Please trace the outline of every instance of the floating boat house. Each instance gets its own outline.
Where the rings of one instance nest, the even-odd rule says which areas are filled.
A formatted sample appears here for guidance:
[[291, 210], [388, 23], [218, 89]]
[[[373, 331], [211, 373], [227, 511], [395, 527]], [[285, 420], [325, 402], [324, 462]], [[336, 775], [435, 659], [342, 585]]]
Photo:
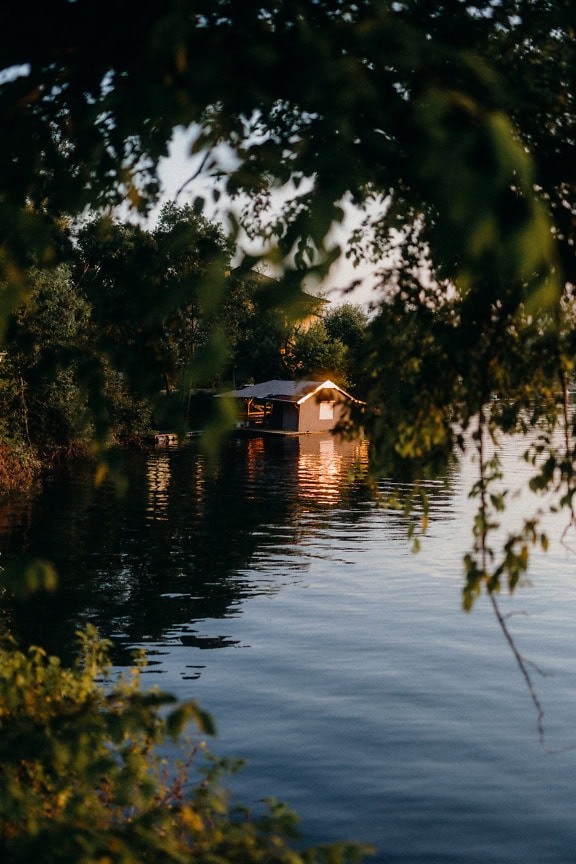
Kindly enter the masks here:
[[308, 381], [273, 380], [251, 385], [219, 395], [223, 397], [241, 400], [243, 404], [242, 420], [238, 423], [239, 428], [288, 433], [309, 433], [330, 431], [343, 419], [348, 415], [351, 404], [357, 400], [333, 382], [329, 380], [321, 381]]

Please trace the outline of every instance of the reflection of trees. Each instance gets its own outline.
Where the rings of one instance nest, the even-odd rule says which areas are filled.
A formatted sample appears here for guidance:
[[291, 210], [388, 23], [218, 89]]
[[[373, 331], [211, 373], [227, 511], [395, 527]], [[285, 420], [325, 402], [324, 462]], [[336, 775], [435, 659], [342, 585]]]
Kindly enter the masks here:
[[306, 543], [337, 510], [339, 519], [351, 522], [365, 518], [371, 493], [352, 477], [356, 465], [366, 465], [367, 449], [363, 442], [340, 443], [327, 436], [231, 438], [215, 467], [208, 467], [197, 446], [126, 455], [129, 490], [123, 499], [117, 498], [111, 485], [94, 488], [89, 470], [51, 478], [41, 495], [32, 501], [18, 529], [2, 536], [3, 556], [9, 560], [20, 554], [53, 560], [60, 575], [60, 588], [54, 595], [41, 595], [8, 610], [18, 635], [24, 641], [36, 641], [65, 656], [78, 623], [89, 619], [120, 646], [163, 639], [182, 641], [202, 647], [226, 644], [226, 636], [206, 636], [197, 625], [207, 619], [224, 619], [237, 613], [246, 597], [278, 590], [286, 579], [299, 578], [307, 559]]
[[[1, 543], [6, 561], [22, 555], [53, 560], [61, 578], [57, 593], [35, 597], [8, 610], [19, 636], [25, 641], [37, 641], [64, 654], [80, 621], [94, 620], [103, 634], [125, 644], [157, 639], [167, 632], [206, 619], [222, 619], [234, 614], [247, 596], [277, 590], [285, 578], [305, 564], [297, 548], [302, 535], [298, 517], [304, 505], [308, 515], [351, 494], [367, 497], [360, 485], [349, 482], [348, 471], [359, 448], [330, 442], [330, 472], [324, 473], [319, 440], [277, 437], [231, 438], [216, 467], [208, 469], [202, 454], [194, 447], [126, 454], [129, 489], [124, 499], [118, 499], [111, 485], [94, 488], [90, 469], [54, 477], [46, 483], [44, 493], [29, 503], [16, 531], [6, 530]], [[282, 547], [282, 566], [270, 565]], [[314, 519], [306, 518], [306, 534], [314, 531]]]

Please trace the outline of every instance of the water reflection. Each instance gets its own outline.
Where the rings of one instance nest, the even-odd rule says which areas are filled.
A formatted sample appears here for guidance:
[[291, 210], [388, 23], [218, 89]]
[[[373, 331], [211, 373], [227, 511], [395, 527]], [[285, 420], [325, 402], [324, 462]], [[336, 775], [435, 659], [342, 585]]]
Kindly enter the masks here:
[[169, 490], [171, 475], [171, 462], [168, 454], [160, 453], [156, 459], [149, 459], [147, 466], [148, 504], [147, 508], [148, 518], [156, 520], [168, 519]]
[[366, 441], [349, 442], [346, 446], [332, 437], [308, 436], [299, 440], [297, 474], [300, 500], [309, 500], [318, 505], [334, 505], [339, 502], [344, 487], [348, 485], [355, 472], [361, 473], [368, 463], [368, 445]]
[[[234, 437], [228, 442], [217, 465], [209, 467], [195, 441], [182, 448], [127, 454], [128, 493], [120, 500], [111, 484], [93, 488], [91, 468], [57, 473], [48, 480], [42, 494], [29, 501], [16, 527], [0, 515], [0, 540], [6, 561], [23, 554], [53, 560], [60, 575], [60, 588], [54, 595], [42, 595], [4, 609], [22, 642], [35, 641], [66, 657], [79, 623], [92, 621], [104, 636], [114, 639], [117, 663], [126, 661], [128, 648], [135, 644], [186, 644], [200, 649], [232, 645], [224, 621], [238, 614], [247, 597], [278, 592], [285, 584], [303, 580], [312, 556], [330, 556], [330, 550], [314, 544], [320, 528], [333, 519], [355, 531], [373, 508], [372, 494], [360, 478], [369, 458], [366, 441], [340, 442], [328, 435], [287, 437], [281, 436]], [[220, 632], [206, 632], [203, 621], [221, 622]]]

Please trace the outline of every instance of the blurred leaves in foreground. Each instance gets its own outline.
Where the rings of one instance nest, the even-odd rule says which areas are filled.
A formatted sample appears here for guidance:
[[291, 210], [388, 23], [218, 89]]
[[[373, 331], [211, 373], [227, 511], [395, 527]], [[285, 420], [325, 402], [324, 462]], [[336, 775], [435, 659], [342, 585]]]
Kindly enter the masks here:
[[[370, 850], [354, 844], [334, 844], [298, 852], [296, 817], [282, 805], [270, 800], [257, 816], [244, 807], [232, 805], [222, 783], [224, 776], [240, 768], [240, 763], [212, 758], [202, 737], [215, 733], [213, 721], [195, 702], [176, 703], [173, 697], [156, 690], [142, 691], [140, 684], [140, 664], [118, 677], [109, 666], [105, 646], [92, 627], [78, 633], [79, 651], [76, 666], [68, 668], [36, 646], [23, 653], [6, 637], [0, 649], [0, 856], [3, 864], [105, 864], [184, 864], [201, 861], [294, 864], [309, 862], [355, 862]], [[177, 747], [181, 756], [175, 762], [171, 755]]]

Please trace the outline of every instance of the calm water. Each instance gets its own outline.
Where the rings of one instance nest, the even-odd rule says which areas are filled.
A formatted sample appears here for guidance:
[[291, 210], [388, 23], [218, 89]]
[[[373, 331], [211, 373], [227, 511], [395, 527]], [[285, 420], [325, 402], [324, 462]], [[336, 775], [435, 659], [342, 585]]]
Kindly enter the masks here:
[[[576, 684], [576, 555], [558, 543], [534, 560], [531, 585], [501, 603], [519, 648], [546, 675], [532, 674], [545, 710], [546, 752], [539, 741], [534, 708], [513, 657], [484, 598], [470, 616], [461, 612], [462, 556], [467, 549], [473, 506], [465, 494], [472, 467], [465, 466], [429, 488], [433, 503], [429, 530], [418, 556], [410, 552], [404, 516], [378, 507], [353, 472], [366, 459], [365, 445], [339, 445], [329, 438], [311, 436], [299, 438], [238, 438], [231, 442], [216, 469], [210, 469], [194, 441], [189, 447], [128, 456], [129, 493], [120, 501], [109, 486], [93, 489], [89, 471], [51, 477], [38, 497], [10, 502], [0, 513], [0, 539], [4, 561], [21, 551], [55, 561], [62, 579], [59, 593], [5, 611], [21, 638], [39, 641], [67, 657], [77, 624], [91, 620], [115, 643], [114, 661], [123, 664], [132, 648], [145, 646], [150, 662], [146, 680], [185, 698], [196, 698], [215, 715], [219, 733], [212, 750], [245, 757], [249, 764], [234, 781], [234, 790], [249, 805], [271, 795], [286, 801], [301, 814], [304, 840], [357, 839], [377, 845], [377, 862], [568, 864], [576, 859]], [[525, 511], [526, 503], [517, 500], [508, 519]]]

